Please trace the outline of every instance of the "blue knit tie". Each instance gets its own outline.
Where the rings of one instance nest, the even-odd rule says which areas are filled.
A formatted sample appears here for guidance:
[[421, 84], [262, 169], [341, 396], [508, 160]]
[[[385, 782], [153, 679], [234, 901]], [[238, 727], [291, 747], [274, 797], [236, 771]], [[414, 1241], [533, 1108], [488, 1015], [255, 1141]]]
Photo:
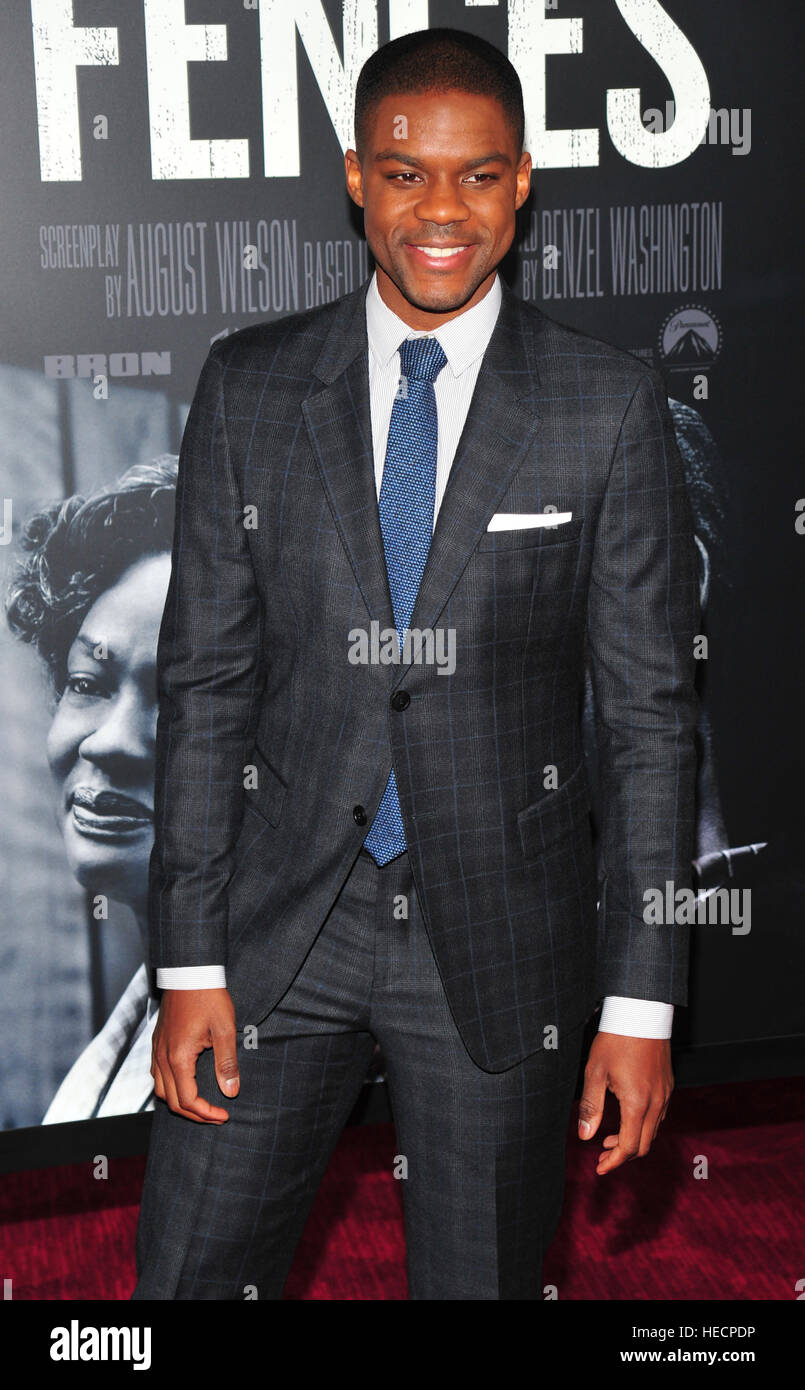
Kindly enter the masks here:
[[[379, 502], [380, 519], [392, 603], [401, 649], [413, 612], [432, 537], [435, 496], [438, 434], [437, 409], [433, 382], [448, 360], [436, 337], [405, 338], [400, 346], [401, 378], [391, 417]], [[381, 866], [405, 851], [406, 843], [395, 774], [392, 768], [378, 811], [363, 845]]]

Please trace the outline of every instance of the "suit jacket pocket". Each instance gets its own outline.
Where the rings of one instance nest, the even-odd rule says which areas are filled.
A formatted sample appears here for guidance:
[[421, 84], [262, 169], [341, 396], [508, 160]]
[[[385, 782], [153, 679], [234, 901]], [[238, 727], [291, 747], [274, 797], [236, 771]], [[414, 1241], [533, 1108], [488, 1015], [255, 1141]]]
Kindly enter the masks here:
[[526, 860], [538, 858], [547, 848], [562, 837], [574, 833], [578, 834], [588, 820], [591, 803], [585, 765], [583, 761], [566, 780], [555, 789], [546, 791], [542, 797], [519, 812], [517, 818], [521, 842]]
[[256, 744], [250, 757], [257, 773], [255, 786], [245, 788], [246, 803], [272, 825], [277, 827], [281, 817], [287, 785], [285, 781], [266, 759]]
[[578, 517], [552, 526], [543, 526], [516, 528], [501, 531], [483, 532], [476, 547], [477, 551], [508, 551], [518, 549], [536, 549], [579, 540], [584, 522], [584, 517]]

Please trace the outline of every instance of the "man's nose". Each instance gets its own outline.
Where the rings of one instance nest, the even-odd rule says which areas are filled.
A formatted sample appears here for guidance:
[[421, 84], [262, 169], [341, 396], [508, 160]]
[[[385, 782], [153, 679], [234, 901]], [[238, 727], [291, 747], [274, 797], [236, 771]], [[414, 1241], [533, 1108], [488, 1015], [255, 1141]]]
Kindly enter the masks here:
[[415, 209], [418, 217], [423, 221], [429, 221], [441, 227], [447, 224], [465, 221], [470, 215], [468, 206], [463, 196], [461, 188], [449, 179], [446, 178], [432, 181], [423, 191]]

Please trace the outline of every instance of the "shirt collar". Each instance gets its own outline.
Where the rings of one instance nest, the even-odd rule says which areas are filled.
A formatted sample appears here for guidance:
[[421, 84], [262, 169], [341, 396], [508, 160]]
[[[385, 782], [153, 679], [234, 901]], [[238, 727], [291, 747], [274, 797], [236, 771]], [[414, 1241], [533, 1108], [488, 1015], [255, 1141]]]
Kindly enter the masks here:
[[[455, 378], [485, 352], [497, 319], [502, 299], [500, 280], [497, 274], [491, 287], [481, 301], [433, 331], [443, 350]], [[405, 338], [422, 336], [429, 330], [414, 330], [385, 304], [377, 287], [376, 271], [372, 276], [367, 292], [365, 304], [368, 341], [370, 350], [379, 366], [386, 367]]]

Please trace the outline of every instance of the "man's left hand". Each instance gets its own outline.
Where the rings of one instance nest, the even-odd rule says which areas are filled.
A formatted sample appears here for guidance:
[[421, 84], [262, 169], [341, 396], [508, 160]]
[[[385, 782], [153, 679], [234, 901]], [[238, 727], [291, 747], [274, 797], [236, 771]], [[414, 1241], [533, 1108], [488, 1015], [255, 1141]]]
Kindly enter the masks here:
[[665, 1115], [674, 1085], [669, 1040], [631, 1037], [599, 1031], [592, 1044], [584, 1075], [584, 1087], [579, 1109], [578, 1134], [582, 1140], [591, 1140], [601, 1124], [607, 1088], [619, 1099], [620, 1127], [618, 1133], [607, 1135], [603, 1141], [604, 1152], [599, 1156], [597, 1174], [607, 1173], [627, 1161], [647, 1154]]

